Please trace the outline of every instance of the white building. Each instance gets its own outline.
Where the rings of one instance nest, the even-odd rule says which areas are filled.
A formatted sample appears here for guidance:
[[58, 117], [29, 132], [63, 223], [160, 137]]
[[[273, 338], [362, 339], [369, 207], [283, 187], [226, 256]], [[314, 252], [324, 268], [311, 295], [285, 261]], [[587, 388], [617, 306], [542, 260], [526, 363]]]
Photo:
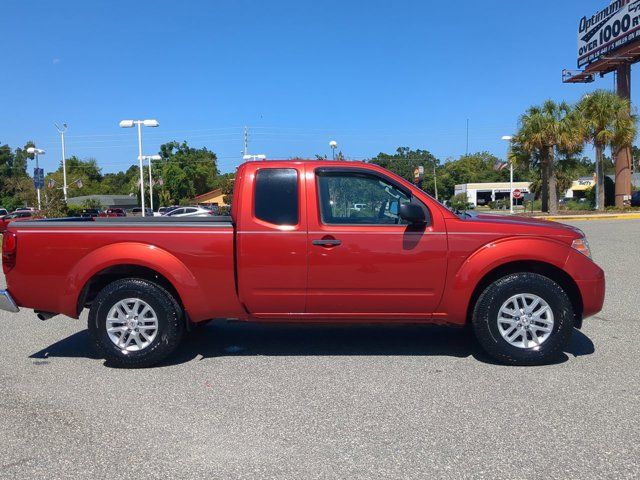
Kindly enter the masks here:
[[[510, 194], [511, 182], [496, 182], [494, 183], [474, 183], [455, 185], [455, 194], [466, 193], [468, 202], [476, 206], [488, 205], [490, 202], [505, 199], [508, 201]], [[522, 195], [529, 193], [530, 182], [514, 182], [513, 185], [514, 190], [519, 190]], [[514, 201], [514, 205], [522, 205], [523, 198]]]

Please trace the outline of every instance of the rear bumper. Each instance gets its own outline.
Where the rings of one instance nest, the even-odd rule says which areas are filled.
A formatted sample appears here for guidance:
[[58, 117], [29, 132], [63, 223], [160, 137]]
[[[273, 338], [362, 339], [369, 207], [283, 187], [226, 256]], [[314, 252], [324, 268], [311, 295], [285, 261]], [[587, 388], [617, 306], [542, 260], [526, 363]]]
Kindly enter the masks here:
[[14, 313], [20, 312], [18, 307], [11, 296], [7, 290], [0, 290], [0, 310], [3, 310]]

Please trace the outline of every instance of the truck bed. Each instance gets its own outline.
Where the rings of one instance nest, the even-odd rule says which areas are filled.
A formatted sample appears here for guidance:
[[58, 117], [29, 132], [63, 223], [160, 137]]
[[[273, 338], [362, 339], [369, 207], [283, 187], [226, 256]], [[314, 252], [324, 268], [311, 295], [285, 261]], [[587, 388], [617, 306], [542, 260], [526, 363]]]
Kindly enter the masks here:
[[155, 224], [172, 225], [188, 223], [193, 224], [212, 224], [210, 223], [232, 225], [232, 216], [226, 216], [188, 217], [169, 217], [161, 216], [159, 217], [99, 217], [95, 218], [85, 217], [73, 217], [14, 221], [15, 226], [20, 228], [32, 226], [36, 226], [40, 228], [50, 225], [58, 227], [64, 224], [69, 224], [75, 227], [97, 223], [112, 226], [123, 224], [129, 225], [133, 224], [140, 225]]
[[195, 322], [209, 319], [212, 311], [216, 311], [222, 317], [237, 317], [245, 314], [237, 299], [234, 260], [234, 227], [230, 216], [210, 216], [206, 217], [133, 217], [49, 219], [11, 222], [9, 229], [16, 233], [19, 246], [15, 268], [7, 278], [9, 288], [16, 292], [16, 299], [22, 306], [77, 317], [81, 309], [86, 285], [95, 275], [107, 274], [114, 268], [144, 269], [157, 272], [176, 288], [190, 318]]

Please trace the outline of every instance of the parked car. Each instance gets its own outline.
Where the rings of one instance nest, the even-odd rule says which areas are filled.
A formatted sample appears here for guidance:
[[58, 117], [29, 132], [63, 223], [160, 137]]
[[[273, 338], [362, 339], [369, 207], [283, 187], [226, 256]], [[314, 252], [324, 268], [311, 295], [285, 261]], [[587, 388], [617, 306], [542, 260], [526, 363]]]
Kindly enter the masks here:
[[216, 215], [216, 213], [212, 210], [199, 207], [179, 207], [168, 212], [163, 216], [172, 217], [198, 217]]
[[[0, 290], [0, 308], [16, 313], [21, 308], [34, 309], [42, 320], [60, 313], [77, 319], [87, 307], [90, 344], [112, 365], [135, 367], [152, 365], [167, 357], [180, 342], [187, 328], [217, 317], [259, 322], [344, 323], [377, 322], [463, 326], [470, 324], [480, 345], [499, 362], [522, 365], [549, 363], [563, 353], [575, 328], [602, 309], [605, 291], [604, 273], [592, 260], [587, 240], [580, 229], [548, 221], [501, 215], [458, 216], [406, 180], [374, 164], [337, 161], [264, 161], [244, 163], [237, 172], [231, 216], [100, 219], [91, 222], [37, 221], [11, 223], [4, 235], [2, 258], [7, 290]], [[354, 213], [349, 206], [360, 201], [365, 190], [367, 207]]]
[[220, 215], [221, 210], [219, 206], [217, 205], [199, 205], [200, 207], [211, 211], [215, 215]]
[[99, 213], [99, 217], [124, 217], [126, 216], [126, 212], [124, 209], [118, 208], [110, 208], [100, 214]]
[[102, 212], [100, 210], [96, 209], [83, 209], [80, 214], [81, 217], [90, 218], [95, 218], [99, 217]]
[[175, 209], [180, 208], [179, 206], [169, 206], [165, 207], [161, 207], [157, 210], [160, 215], [164, 215], [171, 211]]
[[635, 191], [637, 192], [633, 192], [631, 198], [631, 206], [636, 207], [640, 207], [640, 191]]
[[[130, 215], [136, 217], [141, 217], [142, 215], [142, 208], [140, 207], [135, 207], [131, 209], [130, 209], [128, 213]], [[153, 210], [149, 208], [145, 208], [145, 216], [148, 217], [152, 217], [155, 215], [154, 214]]]
[[0, 232], [4, 232], [7, 228], [8, 224], [16, 220], [20, 219], [25, 220], [29, 219], [33, 216], [33, 212], [29, 211], [16, 211], [12, 213], [4, 216], [0, 220]]
[[8, 210], [4, 209], [5, 208], [0, 208], [0, 217], [2, 217], [9, 214]]

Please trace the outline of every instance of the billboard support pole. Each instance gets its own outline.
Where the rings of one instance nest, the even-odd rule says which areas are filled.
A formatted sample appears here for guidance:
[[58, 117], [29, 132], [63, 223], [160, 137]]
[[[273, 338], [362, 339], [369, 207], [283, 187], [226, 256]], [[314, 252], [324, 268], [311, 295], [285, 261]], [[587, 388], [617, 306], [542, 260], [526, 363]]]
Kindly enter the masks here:
[[[621, 208], [630, 200], [631, 190], [631, 162], [632, 154], [631, 149], [627, 147], [622, 149], [615, 153], [615, 203], [616, 207]], [[617, 94], [621, 97], [630, 101], [631, 95], [631, 64], [628, 62], [624, 62], [617, 67]]]

